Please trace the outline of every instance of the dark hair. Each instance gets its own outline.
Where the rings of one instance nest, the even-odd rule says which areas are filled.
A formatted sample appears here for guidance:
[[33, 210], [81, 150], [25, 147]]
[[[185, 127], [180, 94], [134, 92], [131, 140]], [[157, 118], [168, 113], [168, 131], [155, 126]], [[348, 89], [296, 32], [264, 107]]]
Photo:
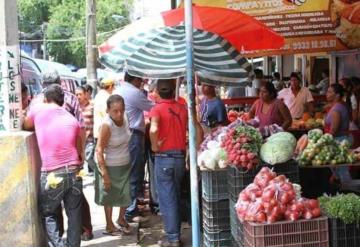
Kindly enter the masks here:
[[84, 94], [86, 91], [86, 90], [84, 86], [79, 86], [75, 89], [77, 90], [81, 90]]
[[24, 84], [26, 83], [21, 82], [21, 93], [25, 93], [28, 92], [28, 89], [26, 85]]
[[113, 95], [111, 95], [108, 99], [106, 103], [107, 103], [107, 109], [110, 109], [111, 105], [114, 103], [120, 102], [123, 106], [125, 105], [124, 102], [124, 100], [122, 96], [115, 94]]
[[49, 102], [53, 102], [61, 106], [64, 104], [64, 92], [60, 85], [56, 84], [50, 84], [44, 91], [44, 95], [45, 99]]
[[301, 81], [300, 76], [297, 74], [299, 73], [293, 72], [290, 74], [290, 79], [292, 77], [296, 78], [300, 83]]
[[329, 70], [327, 69], [323, 70], [322, 73], [326, 75], [328, 78], [329, 74]]
[[274, 72], [273, 75], [274, 78], [279, 79], [280, 79], [280, 73], [278, 72]]
[[157, 82], [157, 90], [159, 94], [162, 99], [171, 99], [175, 97], [175, 93], [174, 95], [175, 89], [175, 79], [159, 79]]
[[272, 83], [269, 82], [265, 83], [261, 86], [263, 87], [267, 90], [265, 91], [268, 91], [270, 96], [274, 99], [276, 99], [278, 94], [277, 91], [274, 86], [273, 83]]
[[91, 86], [92, 85], [87, 84], [83, 85], [83, 86], [86, 91], [87, 92], [91, 94], [92, 94], [93, 91], [93, 87]]
[[125, 72], [124, 79], [126, 82], [132, 83], [135, 79], [140, 79], [141, 81], [141, 78], [139, 77], [133, 76], [131, 75], [127, 72]]
[[354, 77], [356, 76], [352, 77], [351, 76], [350, 80], [353, 87], [360, 86], [360, 78], [358, 77]]
[[263, 71], [260, 69], [254, 69], [255, 78], [261, 79], [262, 77], [263, 79]]
[[337, 83], [333, 84], [330, 85], [330, 86], [334, 91], [334, 93], [339, 95], [342, 99], [343, 98], [345, 94], [345, 90], [343, 86]]

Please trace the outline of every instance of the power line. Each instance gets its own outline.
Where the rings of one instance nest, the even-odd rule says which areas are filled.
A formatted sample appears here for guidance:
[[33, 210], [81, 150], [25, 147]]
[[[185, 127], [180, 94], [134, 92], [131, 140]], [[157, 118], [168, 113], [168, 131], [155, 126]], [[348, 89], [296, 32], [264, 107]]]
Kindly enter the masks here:
[[[82, 36], [84, 37], [73, 38], [65, 39], [46, 39], [47, 44], [49, 42], [68, 42], [84, 40], [86, 39], [86, 36]], [[120, 28], [105, 32], [102, 33], [98, 33], [97, 36], [101, 36], [112, 33], [119, 31], [123, 29], [123, 28], [124, 27]], [[45, 40], [41, 39], [39, 40], [20, 40], [18, 41], [28, 43], [37, 42], [42, 42]]]

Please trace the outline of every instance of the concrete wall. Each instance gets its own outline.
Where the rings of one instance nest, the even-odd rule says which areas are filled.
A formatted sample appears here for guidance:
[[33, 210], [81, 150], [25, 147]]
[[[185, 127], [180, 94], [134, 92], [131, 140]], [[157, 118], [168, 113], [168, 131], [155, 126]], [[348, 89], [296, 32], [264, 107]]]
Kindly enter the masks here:
[[43, 233], [38, 212], [37, 201], [37, 191], [41, 164], [36, 139], [34, 134], [30, 132], [16, 132], [12, 133], [6, 132], [0, 132], [0, 219], [0, 246], [13, 247], [37, 247], [46, 246], [43, 241]]

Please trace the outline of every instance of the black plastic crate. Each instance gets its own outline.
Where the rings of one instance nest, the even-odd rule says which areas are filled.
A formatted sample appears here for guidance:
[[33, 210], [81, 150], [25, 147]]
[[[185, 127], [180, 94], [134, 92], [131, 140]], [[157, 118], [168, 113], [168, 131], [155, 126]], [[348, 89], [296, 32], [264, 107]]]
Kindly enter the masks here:
[[203, 240], [203, 246], [206, 247], [231, 247], [233, 246], [232, 241], [232, 239], [230, 231], [219, 231], [211, 232], [204, 229]]
[[329, 231], [330, 247], [359, 247], [360, 245], [360, 227], [359, 225], [355, 223], [351, 224], [346, 224], [342, 221], [338, 219], [334, 218], [329, 218]]
[[232, 167], [232, 166], [228, 168], [228, 175], [227, 177], [228, 183], [229, 199], [236, 200], [238, 199], [238, 196], [242, 190], [246, 188], [250, 183], [252, 183], [255, 177], [262, 167], [262, 166], [259, 165], [255, 168], [250, 170], [246, 170], [241, 168]]
[[229, 230], [230, 228], [230, 221], [229, 204], [229, 200], [221, 200], [217, 202], [207, 202], [207, 201], [203, 199], [202, 202], [202, 207], [203, 225], [204, 229], [210, 231]]
[[227, 169], [222, 169], [224, 170], [208, 171], [202, 171], [201, 173], [202, 187], [202, 196], [205, 200], [210, 201], [217, 201], [230, 198], [229, 197], [228, 193], [227, 180]]
[[300, 183], [299, 170], [299, 166], [297, 161], [293, 159], [290, 160], [284, 163], [274, 165], [264, 164], [264, 166], [266, 166], [272, 169], [278, 175], [284, 175], [288, 178], [290, 182], [295, 183]]
[[235, 246], [244, 246], [244, 234], [243, 225], [239, 220], [237, 216], [236, 209], [235, 210], [236, 201], [230, 200], [230, 227], [233, 238], [237, 245]]

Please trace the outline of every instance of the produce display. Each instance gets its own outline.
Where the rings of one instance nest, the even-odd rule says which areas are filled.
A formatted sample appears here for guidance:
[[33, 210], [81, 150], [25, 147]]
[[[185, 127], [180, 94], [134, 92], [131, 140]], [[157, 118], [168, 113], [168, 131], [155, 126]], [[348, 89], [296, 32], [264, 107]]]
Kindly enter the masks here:
[[336, 218], [342, 220], [346, 224], [351, 224], [360, 222], [360, 197], [355, 194], [351, 193], [349, 194], [340, 194], [333, 197], [326, 196], [326, 195], [319, 198], [320, 205], [323, 212], [328, 216], [332, 218]]
[[227, 164], [225, 162], [226, 154], [224, 150], [220, 146], [222, 139], [226, 134], [228, 127], [219, 127], [206, 136], [205, 140], [202, 143], [200, 147], [200, 151], [197, 158], [197, 163], [201, 170], [210, 170], [221, 169], [226, 168]]
[[294, 151], [297, 143], [295, 137], [291, 133], [285, 132], [281, 132], [274, 134], [266, 139], [266, 143], [262, 145], [260, 152], [261, 161], [262, 160], [268, 164], [274, 165], [286, 162], [293, 158]]
[[317, 112], [314, 118], [311, 117], [309, 113], [304, 113], [302, 119], [298, 120], [293, 120], [291, 128], [293, 129], [297, 129], [301, 130], [304, 129], [308, 130], [316, 128], [322, 128], [324, 125], [324, 114], [320, 112]]
[[246, 125], [239, 125], [234, 128], [228, 129], [224, 138], [222, 139], [221, 146], [226, 152], [226, 159], [227, 163], [240, 167], [248, 169], [251, 169], [257, 165], [259, 161], [258, 156], [262, 142], [262, 137], [259, 131], [253, 127]]
[[299, 192], [298, 185], [291, 184], [284, 175], [277, 176], [277, 174], [268, 168], [264, 166], [256, 176], [253, 182], [249, 185], [239, 194], [239, 198], [236, 205], [236, 209], [238, 217], [241, 222], [247, 221], [261, 223], [273, 223], [277, 221], [286, 220], [295, 221], [299, 219], [311, 219], [321, 216], [321, 212], [318, 200], [301, 198]]
[[331, 134], [325, 134], [319, 129], [315, 129], [310, 131], [309, 131], [307, 136], [303, 136], [299, 141], [296, 150], [297, 153], [299, 153], [298, 159], [299, 165], [304, 166], [316, 166], [327, 165], [331, 164], [332, 165], [348, 163], [354, 163], [357, 159], [356, 155], [350, 151], [350, 144], [345, 140], [340, 143], [336, 141]]

